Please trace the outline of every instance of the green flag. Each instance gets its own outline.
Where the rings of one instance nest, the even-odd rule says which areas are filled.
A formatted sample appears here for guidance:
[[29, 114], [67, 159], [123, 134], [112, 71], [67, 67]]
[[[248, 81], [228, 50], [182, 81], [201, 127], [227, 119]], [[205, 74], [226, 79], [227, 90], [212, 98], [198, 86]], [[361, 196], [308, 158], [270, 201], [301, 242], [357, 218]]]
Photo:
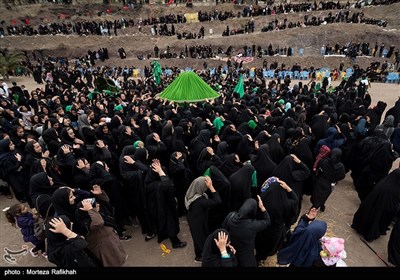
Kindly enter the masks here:
[[153, 73], [155, 81], [155, 82], [158, 86], [161, 82], [161, 78], [162, 72], [160, 62], [159, 64], [158, 60], [153, 60], [151, 64], [153, 67]]
[[244, 89], [243, 78], [242, 73], [239, 78], [238, 82], [234, 90], [234, 92], [239, 94], [240, 98], [243, 98], [244, 94]]

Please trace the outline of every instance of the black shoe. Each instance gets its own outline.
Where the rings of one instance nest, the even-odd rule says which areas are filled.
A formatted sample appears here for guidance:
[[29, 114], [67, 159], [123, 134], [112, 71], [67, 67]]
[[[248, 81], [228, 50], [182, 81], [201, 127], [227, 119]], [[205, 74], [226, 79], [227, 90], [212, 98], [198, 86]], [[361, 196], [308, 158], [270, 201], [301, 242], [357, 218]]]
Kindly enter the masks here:
[[156, 237], [156, 234], [153, 233], [152, 235], [147, 235], [145, 236], [145, 240], [146, 242]]
[[166, 238], [158, 237], [157, 241], [158, 243], [162, 243]]
[[180, 210], [182, 211], [178, 211], [178, 217], [181, 217], [186, 215], [188, 211], [186, 210]]
[[202, 258], [200, 257], [195, 257], [195, 261], [198, 262], [202, 262]]
[[14, 197], [10, 192], [9, 194], [5, 194], [5, 197], [8, 199], [13, 199]]
[[181, 242], [174, 244], [172, 244], [172, 246], [174, 249], [177, 248], [182, 248], [186, 246], [187, 244], [187, 242], [181, 241]]
[[132, 237], [133, 236], [129, 235], [124, 234], [124, 235], [119, 236], [119, 239], [122, 241], [128, 241], [132, 239]]

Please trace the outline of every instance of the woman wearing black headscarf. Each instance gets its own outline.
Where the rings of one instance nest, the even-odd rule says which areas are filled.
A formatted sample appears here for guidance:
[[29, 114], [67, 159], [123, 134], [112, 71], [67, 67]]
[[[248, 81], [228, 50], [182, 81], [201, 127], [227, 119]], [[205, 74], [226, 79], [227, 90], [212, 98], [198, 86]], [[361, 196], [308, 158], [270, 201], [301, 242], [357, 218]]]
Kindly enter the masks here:
[[167, 147], [164, 142], [160, 139], [160, 137], [158, 133], [155, 132], [148, 135], [145, 140], [145, 146], [148, 151], [150, 160], [155, 159], [159, 159], [163, 164], [167, 164], [169, 159], [168, 156], [168, 152]]
[[315, 137], [315, 141], [318, 141], [326, 137], [329, 126], [328, 119], [330, 118], [322, 111], [317, 115], [313, 116], [309, 124], [313, 133]]
[[150, 170], [147, 172], [145, 180], [146, 198], [147, 209], [150, 220], [149, 220], [157, 234], [159, 244], [165, 239], [170, 238], [173, 248], [183, 248], [188, 244], [177, 237], [180, 230], [175, 198], [173, 182], [171, 180], [166, 174], [161, 166], [160, 162], [154, 159]]
[[86, 158], [87, 156], [85, 143], [80, 139], [76, 137], [74, 129], [70, 127], [67, 127], [62, 129], [60, 134], [61, 138], [61, 141], [60, 146], [66, 144], [70, 146], [73, 150], [74, 154], [75, 157], [80, 158], [78, 157]]
[[300, 211], [302, 198], [304, 192], [303, 183], [310, 175], [310, 170], [296, 155], [292, 154], [285, 157], [277, 167], [275, 170], [273, 175], [277, 177], [281, 180], [285, 182], [290, 186], [296, 194], [299, 200], [299, 209]]
[[354, 216], [351, 227], [356, 230], [359, 234], [363, 235], [366, 241], [370, 242], [380, 237], [380, 235], [385, 235], [394, 218], [400, 210], [400, 169], [396, 169], [390, 173], [376, 184], [373, 189], [363, 201]]
[[186, 155], [187, 156], [189, 152], [188, 153], [188, 149], [186, 146], [184, 142], [184, 131], [182, 127], [180, 126], [176, 126], [178, 127], [175, 127], [172, 138], [172, 144], [171, 142], [172, 150], [170, 151], [176, 152], [180, 152]]
[[[35, 208], [38, 207], [37, 211], [45, 218], [47, 210], [51, 203], [51, 197], [56, 190], [56, 187], [54, 186], [53, 179], [45, 172], [41, 172], [31, 177], [29, 187], [29, 195], [33, 202]], [[37, 198], [42, 195], [42, 200]], [[40, 205], [37, 205], [39, 201], [41, 201]]]
[[24, 164], [24, 167], [28, 175], [28, 178], [32, 178], [35, 175], [42, 172], [47, 172], [48, 176], [52, 178], [55, 186], [60, 186], [65, 185], [62, 181], [61, 175], [57, 165], [49, 158], [49, 151], [43, 151], [42, 147], [36, 140], [32, 140], [27, 143], [25, 148], [26, 156]]
[[86, 251], [87, 245], [87, 241], [81, 236], [71, 230], [71, 220], [66, 216], [61, 214], [61, 216], [54, 218], [49, 221], [49, 225], [46, 230], [47, 242], [47, 248], [48, 260], [61, 268], [90, 267], [99, 267], [99, 262]]
[[252, 164], [255, 168], [257, 172], [257, 186], [260, 187], [266, 179], [272, 176], [274, 171], [275, 170], [277, 166], [275, 162], [273, 162], [270, 156], [269, 152], [269, 148], [268, 144], [264, 144], [259, 147], [259, 148], [255, 156], [252, 160]]
[[24, 202], [28, 201], [32, 207], [32, 204], [29, 199], [27, 183], [26, 181], [27, 179], [23, 171], [21, 166], [22, 162], [22, 157], [19, 153], [15, 151], [15, 144], [9, 139], [7, 138], [0, 141], [0, 170], [1, 178], [5, 179], [9, 184], [13, 190], [16, 197], [20, 202]]
[[167, 148], [167, 153], [169, 157], [171, 155], [169, 154], [173, 151], [172, 148], [172, 142], [174, 130], [175, 129], [172, 123], [172, 121], [167, 121], [163, 127], [162, 129], [161, 138], [162, 140], [165, 144]]
[[203, 175], [206, 170], [212, 165], [216, 166], [220, 166], [222, 162], [221, 161], [219, 157], [215, 154], [213, 148], [209, 146], [205, 148], [204, 148], [200, 154], [197, 160], [196, 170], [198, 175]]
[[103, 140], [104, 142], [112, 152], [116, 152], [116, 142], [109, 128], [110, 128], [108, 124], [100, 124], [96, 129], [95, 133], [98, 140]]
[[27, 141], [26, 135], [22, 126], [18, 125], [13, 125], [10, 132], [10, 139], [15, 145], [15, 150], [20, 153], [22, 154], [24, 152], [26, 143]]
[[275, 133], [274, 133], [267, 142], [268, 146], [269, 146], [270, 156], [273, 161], [278, 164], [279, 164], [284, 157], [285, 155], [284, 150], [282, 146], [282, 140], [279, 134]]
[[58, 134], [57, 130], [56, 130], [52, 127], [47, 129], [43, 132], [42, 137], [48, 148], [51, 157], [56, 156], [59, 148], [59, 144], [61, 143], [61, 140]]
[[186, 214], [187, 210], [184, 204], [184, 198], [189, 186], [193, 180], [194, 176], [188, 165], [187, 160], [186, 154], [178, 151], [174, 151], [170, 157], [169, 168], [170, 174], [175, 187], [175, 194], [177, 199], [178, 207], [178, 215], [179, 217]]
[[332, 184], [344, 179], [345, 175], [345, 169], [344, 165], [340, 161], [341, 156], [342, 152], [340, 148], [334, 148], [328, 157], [320, 161], [317, 167], [313, 192], [311, 199], [314, 208], [318, 209], [319, 207], [321, 212], [324, 212], [325, 208], [325, 204], [332, 191]]
[[105, 267], [120, 267], [125, 263], [127, 256], [116, 231], [114, 221], [112, 218], [110, 224], [110, 213], [106, 213], [106, 211], [110, 206], [108, 203], [108, 197], [104, 191], [98, 186], [94, 184], [92, 193], [96, 196], [95, 204], [92, 199], [84, 199], [78, 204], [75, 214], [76, 221], [80, 228], [84, 228], [86, 232], [85, 237], [88, 243], [87, 247], [100, 262]]
[[311, 171], [314, 162], [312, 150], [310, 149], [311, 141], [312, 140], [310, 135], [305, 134], [302, 128], [298, 127], [294, 131], [291, 137], [292, 138], [287, 139], [286, 144], [285, 142], [285, 147], [288, 154], [294, 154], [303, 162], [304, 162]]
[[260, 262], [273, 255], [282, 248], [285, 236], [287, 231], [296, 220], [298, 213], [298, 204], [299, 202], [297, 196], [287, 184], [283, 181], [278, 179], [270, 184], [268, 180], [262, 185], [261, 198], [270, 216], [271, 222], [267, 229], [262, 231], [257, 234], [255, 245], [257, 262]]
[[230, 155], [228, 151], [228, 145], [226, 141], [222, 141], [218, 143], [216, 153], [220, 158], [220, 159], [224, 161], [226, 157], [228, 157]]
[[230, 243], [230, 237], [229, 232], [222, 228], [219, 228], [210, 234], [209, 234], [204, 244], [203, 251], [202, 263], [202, 267], [233, 267], [237, 266], [237, 260], [235, 255], [236, 251]]
[[235, 152], [237, 151], [237, 147], [241, 140], [242, 140], [243, 136], [240, 132], [237, 131], [235, 125], [233, 124], [229, 124], [224, 130], [221, 137], [221, 141], [226, 141], [228, 144], [228, 151], [231, 152]]
[[[243, 165], [238, 155], [234, 153], [225, 156], [218, 168], [219, 168], [222, 173], [227, 177], [231, 176], [234, 173], [240, 169]], [[218, 151], [217, 154], [218, 156]]]
[[124, 222], [128, 219], [129, 214], [126, 208], [126, 198], [122, 195], [121, 186], [120, 182], [109, 172], [109, 167], [105, 162], [97, 161], [91, 165], [89, 175], [90, 173], [90, 181], [92, 185], [98, 185], [106, 191], [110, 198], [110, 203], [115, 209], [115, 217], [118, 224], [119, 230], [120, 228], [119, 234], [121, 238], [124, 238], [122, 234], [122, 230]]
[[141, 140], [140, 137], [135, 134], [132, 130], [130, 126], [128, 126], [120, 125], [118, 129], [118, 137], [119, 149], [121, 150], [126, 146], [133, 145], [136, 141]]
[[79, 186], [79, 188], [84, 190], [89, 191], [91, 190], [90, 177], [89, 173], [90, 169], [90, 163], [84, 158], [80, 158], [75, 161], [75, 164], [73, 168], [72, 175], [73, 182], [75, 186]]
[[123, 150], [120, 157], [119, 162], [120, 173], [121, 175], [126, 197], [128, 210], [131, 217], [137, 217], [141, 226], [142, 234], [147, 234], [144, 241], [147, 241], [155, 237], [149, 228], [148, 223], [148, 218], [146, 215], [146, 206], [144, 183], [144, 177], [149, 168], [147, 161], [148, 154], [146, 148], [138, 148], [136, 149], [132, 146], [126, 146]]
[[379, 134], [378, 131], [374, 131], [374, 134], [362, 140], [358, 145], [353, 148], [353, 155], [354, 155], [351, 168], [352, 170], [351, 176], [352, 176], [355, 188], [361, 201], [363, 201], [373, 189], [376, 184], [388, 174], [396, 157], [392, 149], [392, 145], [383, 133]]
[[[238, 211], [243, 204], [245, 200], [252, 197], [253, 181], [253, 176], [256, 169], [251, 165], [247, 165], [247, 164], [235, 172], [228, 178], [230, 182], [231, 186], [230, 199], [230, 211]], [[258, 186], [256, 184], [255, 188]]]
[[199, 135], [194, 138], [191, 142], [190, 144], [190, 148], [191, 160], [195, 163], [194, 166], [196, 165], [197, 160], [199, 157], [204, 148], [211, 145], [211, 134], [209, 130], [208, 129], [204, 129], [200, 131]]
[[55, 216], [59, 216], [63, 215], [67, 216], [70, 221], [73, 222], [74, 229], [77, 229], [77, 225], [75, 222], [75, 213], [76, 197], [74, 194], [74, 189], [67, 187], [60, 187], [53, 193], [51, 201], [52, 201], [52, 205], [55, 211]]
[[[45, 171], [42, 166], [41, 163], [41, 159], [42, 159], [46, 160], [46, 167], [49, 162], [45, 159], [49, 156], [49, 151], [42, 153], [43, 150], [41, 146], [37, 141], [33, 140], [27, 143], [25, 148], [25, 152], [26, 158], [25, 157], [24, 167], [27, 171], [29, 175], [29, 178], [38, 173]], [[47, 172], [47, 167], [46, 170]]]
[[[257, 267], [257, 262], [254, 254], [255, 240], [257, 233], [266, 229], [271, 224], [269, 215], [260, 197], [258, 195], [258, 205], [255, 199], [250, 198], [245, 201], [237, 213], [236, 213], [230, 218], [225, 220], [223, 224], [225, 224], [227, 230], [231, 236], [231, 241], [234, 245], [237, 251], [236, 256], [238, 260], [238, 267]], [[258, 207], [261, 211], [261, 219], [257, 219], [257, 211]]]

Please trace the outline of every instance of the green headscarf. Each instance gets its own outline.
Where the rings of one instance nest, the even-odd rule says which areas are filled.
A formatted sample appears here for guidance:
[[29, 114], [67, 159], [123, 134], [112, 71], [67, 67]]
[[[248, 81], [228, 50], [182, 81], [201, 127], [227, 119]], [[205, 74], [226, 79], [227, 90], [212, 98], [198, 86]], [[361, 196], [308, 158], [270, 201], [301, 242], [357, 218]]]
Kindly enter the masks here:
[[255, 121], [254, 120], [250, 120], [250, 122], [249, 120], [247, 124], [248, 126], [249, 127], [253, 129], [257, 127], [257, 125]]
[[254, 172], [253, 172], [251, 180], [252, 180], [252, 187], [257, 188], [258, 184], [257, 183], [257, 173], [255, 169]]
[[135, 141], [133, 145], [135, 148], [139, 148], [139, 146], [140, 142], [144, 142], [140, 140], [136, 140], [138, 141]]
[[215, 126], [217, 134], [219, 134], [220, 130], [224, 125], [224, 122], [220, 119], [222, 118], [218, 117], [213, 120], [213, 125]]
[[123, 110], [123, 106], [120, 104], [114, 107], [114, 111], [116, 111]]
[[65, 109], [66, 111], [67, 112], [71, 111], [71, 110], [73, 106], [74, 105], [68, 105], [68, 107], [67, 105]]

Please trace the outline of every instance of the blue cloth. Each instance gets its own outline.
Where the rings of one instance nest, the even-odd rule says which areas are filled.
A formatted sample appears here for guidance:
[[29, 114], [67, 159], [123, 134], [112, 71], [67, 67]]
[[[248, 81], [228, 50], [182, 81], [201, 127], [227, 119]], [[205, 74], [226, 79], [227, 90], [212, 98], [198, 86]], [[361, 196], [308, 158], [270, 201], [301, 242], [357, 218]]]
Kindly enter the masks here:
[[34, 243], [37, 240], [34, 235], [34, 223], [35, 221], [33, 217], [32, 213], [24, 213], [20, 215], [16, 218], [16, 220], [17, 224], [20, 229], [24, 242], [30, 242]]
[[315, 150], [315, 153], [318, 153], [321, 146], [325, 145], [331, 149], [332, 151], [332, 149], [340, 147], [345, 141], [345, 139], [343, 138], [339, 138], [337, 137], [338, 133], [336, 128], [332, 127], [330, 127], [327, 132], [327, 134], [326, 138], [320, 139], [317, 143]]
[[320, 252], [322, 248], [319, 241], [324, 235], [326, 233], [327, 227], [326, 222], [316, 220], [310, 223], [305, 219], [301, 219], [299, 223], [295, 229], [288, 246], [278, 252], [277, 256], [278, 262], [281, 265], [292, 264], [298, 267], [311, 267], [315, 261], [320, 257]]

